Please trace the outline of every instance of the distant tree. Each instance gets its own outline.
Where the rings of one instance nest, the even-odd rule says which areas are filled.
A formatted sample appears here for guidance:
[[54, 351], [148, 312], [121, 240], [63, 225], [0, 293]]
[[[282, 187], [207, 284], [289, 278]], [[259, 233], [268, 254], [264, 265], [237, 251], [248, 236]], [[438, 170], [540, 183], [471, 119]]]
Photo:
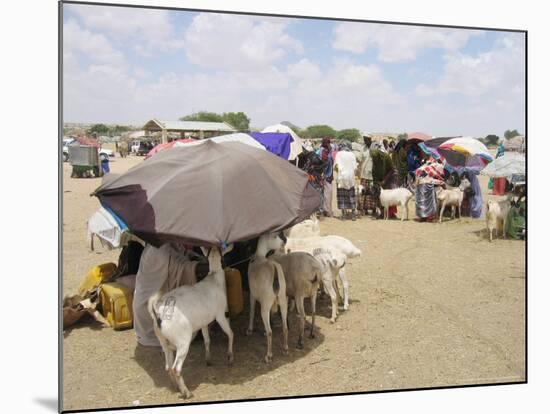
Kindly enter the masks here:
[[184, 116], [179, 118], [180, 121], [191, 121], [212, 122], [223, 122], [223, 118], [222, 115], [213, 112], [202, 111]]
[[406, 133], [402, 133], [397, 136], [397, 141], [401, 140], [402, 139], [406, 139], [404, 140], [408, 139], [408, 134]]
[[205, 111], [201, 111], [199, 112], [184, 116], [179, 118], [179, 120], [184, 121], [218, 122], [225, 122], [229, 124], [236, 129], [242, 131], [248, 131], [250, 127], [250, 119], [245, 113], [241, 112], [229, 112], [221, 114]]
[[306, 134], [305, 138], [318, 138], [329, 137], [334, 138], [336, 135], [336, 131], [331, 127], [327, 125], [313, 125], [305, 128]]
[[132, 129], [133, 128], [123, 125], [116, 125], [110, 128], [110, 133], [111, 131], [113, 135], [119, 135], [124, 132], [131, 131]]
[[507, 130], [504, 132], [504, 136], [506, 139], [510, 139], [515, 137], [521, 135], [516, 129], [512, 130]]
[[250, 119], [245, 113], [241, 112], [230, 112], [222, 114], [222, 120], [230, 125], [236, 129], [240, 131], [248, 131], [250, 128]]
[[100, 135], [104, 135], [108, 134], [110, 130], [108, 126], [104, 124], [93, 124], [87, 131], [87, 133], [91, 134]]
[[336, 138], [340, 140], [344, 140], [353, 142], [357, 142], [361, 140], [362, 136], [359, 130], [354, 128], [350, 128], [352, 129], [344, 129], [337, 132], [336, 137]]
[[281, 124], [286, 126], [293, 130], [297, 135], [301, 136], [303, 135], [303, 131], [300, 127], [296, 125], [291, 122], [287, 121], [282, 121]]
[[499, 139], [499, 137], [495, 135], [491, 134], [486, 136], [483, 141], [488, 145], [495, 145], [498, 143]]

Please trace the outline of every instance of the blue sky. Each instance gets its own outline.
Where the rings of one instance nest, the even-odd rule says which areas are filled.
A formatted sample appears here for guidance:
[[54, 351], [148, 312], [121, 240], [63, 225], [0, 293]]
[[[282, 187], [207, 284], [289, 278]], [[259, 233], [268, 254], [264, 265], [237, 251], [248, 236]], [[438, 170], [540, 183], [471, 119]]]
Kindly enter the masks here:
[[91, 122], [143, 124], [153, 117], [169, 120], [200, 110], [220, 112], [243, 111], [249, 115], [253, 127], [261, 128], [287, 119], [301, 127], [322, 123], [338, 128], [357, 128], [366, 132], [387, 132], [422, 131], [435, 135], [502, 135], [507, 128], [524, 132], [525, 58], [523, 33], [498, 32], [336, 21], [235, 15], [81, 5], [64, 5], [64, 122]]

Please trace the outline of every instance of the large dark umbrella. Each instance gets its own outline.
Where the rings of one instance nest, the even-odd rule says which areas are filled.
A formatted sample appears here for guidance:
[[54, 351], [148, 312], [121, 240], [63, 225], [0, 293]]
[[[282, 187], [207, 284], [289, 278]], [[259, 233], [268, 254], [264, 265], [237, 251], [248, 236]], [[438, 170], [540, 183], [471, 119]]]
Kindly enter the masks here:
[[168, 151], [163, 151], [126, 172], [103, 183], [92, 195], [97, 196], [102, 204], [112, 210], [129, 228], [135, 235], [152, 244], [158, 246], [166, 242], [175, 241], [198, 245], [218, 246], [234, 242], [248, 240], [267, 232], [282, 230], [310, 216], [319, 206], [321, 201], [318, 193], [308, 182], [308, 175], [284, 160], [268, 152], [236, 142], [218, 144], [210, 141], [202, 144], [185, 147], [175, 147]]

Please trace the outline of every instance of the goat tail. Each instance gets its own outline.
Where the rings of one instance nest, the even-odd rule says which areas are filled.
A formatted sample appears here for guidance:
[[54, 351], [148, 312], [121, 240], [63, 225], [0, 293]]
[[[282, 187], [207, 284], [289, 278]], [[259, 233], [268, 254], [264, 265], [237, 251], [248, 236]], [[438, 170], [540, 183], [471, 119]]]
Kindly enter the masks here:
[[157, 314], [155, 310], [156, 305], [158, 301], [159, 301], [163, 294], [161, 290], [159, 290], [149, 298], [147, 305], [148, 311], [157, 327], [160, 329], [161, 321], [160, 317]]
[[273, 261], [272, 263], [275, 269], [275, 271], [273, 277], [273, 289], [274, 293], [277, 297], [281, 288], [281, 280], [284, 281], [284, 274], [281, 265], [278, 263]]

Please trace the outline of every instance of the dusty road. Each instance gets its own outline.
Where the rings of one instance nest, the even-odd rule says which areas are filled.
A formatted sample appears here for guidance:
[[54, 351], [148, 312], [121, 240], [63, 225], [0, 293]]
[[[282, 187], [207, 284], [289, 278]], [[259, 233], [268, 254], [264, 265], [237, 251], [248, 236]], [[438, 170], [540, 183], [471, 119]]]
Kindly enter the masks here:
[[[193, 343], [183, 368], [183, 375], [194, 396], [192, 402], [411, 388], [521, 381], [525, 379], [525, 242], [499, 239], [490, 244], [484, 231], [484, 221], [466, 218], [440, 224], [376, 220], [364, 217], [355, 222], [326, 219], [321, 224], [322, 233], [342, 235], [353, 241], [363, 252], [363, 256], [349, 264], [347, 273], [350, 284], [350, 309], [340, 314], [336, 324], [329, 324], [329, 301], [325, 298], [318, 302], [318, 327], [315, 339], [307, 339], [303, 350], [296, 349], [297, 321], [294, 315], [289, 318], [291, 353], [285, 357], [281, 351], [281, 328], [274, 327], [274, 361], [269, 366], [262, 362], [265, 346], [260, 317], [256, 315], [256, 332], [250, 337], [245, 336], [248, 306], [231, 324], [235, 334], [235, 365], [229, 368], [225, 363], [226, 337], [217, 326], [212, 337], [213, 366], [205, 366], [203, 345], [200, 339]], [[63, 349], [63, 408], [67, 410], [182, 402], [164, 370], [164, 359], [160, 349], [137, 346], [133, 330], [119, 332], [88, 322], [64, 332]], [[73, 294], [89, 268], [97, 264], [118, 260], [118, 252], [101, 249], [92, 253], [86, 242], [86, 220], [98, 207], [97, 199], [88, 196], [99, 184], [99, 179], [70, 179], [69, 166], [65, 163], [63, 197], [63, 294]], [[111, 164], [112, 172], [122, 172], [142, 160], [136, 156], [123, 159], [117, 158]], [[481, 178], [482, 188], [487, 189], [486, 179]]]

